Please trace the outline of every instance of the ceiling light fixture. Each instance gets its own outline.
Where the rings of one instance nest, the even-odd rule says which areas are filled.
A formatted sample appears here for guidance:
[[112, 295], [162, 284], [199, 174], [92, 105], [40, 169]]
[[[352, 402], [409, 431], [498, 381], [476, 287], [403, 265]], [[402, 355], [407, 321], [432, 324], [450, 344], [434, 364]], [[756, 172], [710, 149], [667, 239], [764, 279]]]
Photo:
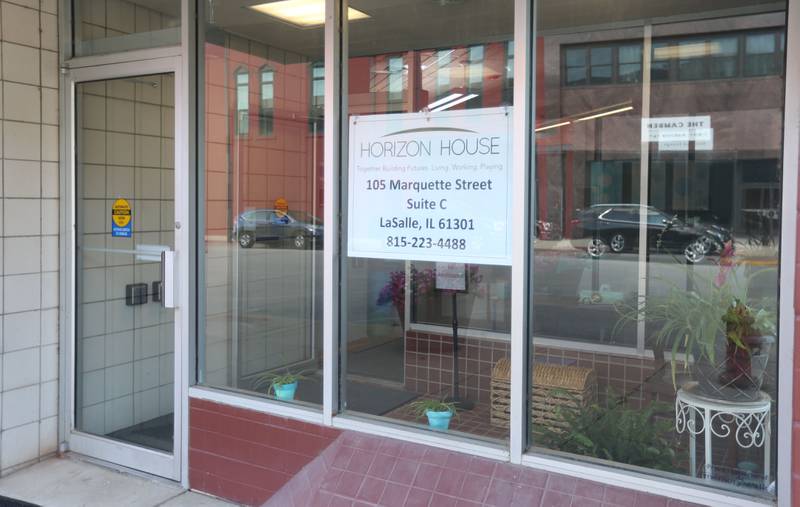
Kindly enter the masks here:
[[628, 106], [621, 108], [607, 111], [598, 113], [591, 115], [579, 118], [572, 120], [576, 123], [589, 120], [621, 113], [632, 110], [634, 106]]
[[568, 125], [572, 122], [568, 121], [565, 121], [563, 122], [557, 123], [540, 127], [536, 128], [534, 132], [540, 132]]
[[460, 93], [453, 93], [445, 97], [437, 100], [429, 104], [427, 107], [430, 111], [446, 103], [456, 99], [463, 95]]
[[[265, 3], [249, 6], [249, 8], [259, 12], [302, 28], [306, 28], [324, 25], [325, 17], [325, 4], [324, 0], [281, 0], [279, 1]], [[348, 7], [348, 20], [351, 21], [361, 19], [369, 18], [369, 15], [352, 7]]]
[[469, 94], [460, 98], [444, 104], [430, 111], [434, 112], [442, 111], [472, 99], [479, 96], [476, 94]]

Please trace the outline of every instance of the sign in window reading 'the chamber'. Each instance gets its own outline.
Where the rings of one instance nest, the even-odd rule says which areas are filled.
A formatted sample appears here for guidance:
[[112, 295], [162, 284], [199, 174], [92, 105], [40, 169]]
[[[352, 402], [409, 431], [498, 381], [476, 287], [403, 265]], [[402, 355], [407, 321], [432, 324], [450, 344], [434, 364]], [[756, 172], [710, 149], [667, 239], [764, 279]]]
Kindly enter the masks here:
[[353, 257], [418, 260], [497, 265], [511, 265], [511, 140], [510, 135], [511, 109], [502, 107], [472, 110], [362, 116], [351, 116], [349, 130], [348, 256]]

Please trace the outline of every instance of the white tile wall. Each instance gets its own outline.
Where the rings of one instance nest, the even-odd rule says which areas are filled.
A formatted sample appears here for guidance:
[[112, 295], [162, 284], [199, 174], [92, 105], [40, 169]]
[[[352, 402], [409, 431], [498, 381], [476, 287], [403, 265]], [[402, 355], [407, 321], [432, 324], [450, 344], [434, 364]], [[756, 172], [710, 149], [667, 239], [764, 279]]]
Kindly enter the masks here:
[[[3, 142], [0, 181], [0, 361], [0, 474], [27, 462], [55, 452], [57, 448], [58, 382], [58, 321], [59, 218], [58, 111], [57, 0], [4, 1], [0, 0], [0, 55], [2, 102], [0, 109]], [[100, 329], [104, 328], [102, 304]]]
[[[58, 321], [59, 220], [58, 33], [57, 0], [0, 0], [0, 140], [0, 388], [0, 473], [56, 451], [58, 419]], [[172, 335], [170, 319], [157, 308], [125, 308], [121, 290], [132, 279], [150, 282], [153, 274], [150, 266], [131, 263], [130, 256], [87, 252], [83, 263], [86, 284], [77, 308], [83, 320], [81, 332], [83, 347], [79, 363], [84, 377], [80, 415], [85, 430], [102, 434], [163, 415], [172, 411]], [[108, 208], [112, 199], [124, 195], [136, 200], [134, 230], [148, 230], [140, 239], [159, 244], [170, 238], [172, 207], [160, 201], [172, 198], [172, 104], [170, 79], [156, 78], [157, 86], [125, 80], [86, 86], [93, 94], [86, 97], [78, 143], [85, 162], [82, 186], [86, 196], [97, 200], [87, 204], [87, 222], [81, 236], [84, 247], [134, 249], [134, 241], [109, 237]], [[93, 1], [85, 26], [95, 33], [130, 32], [137, 27], [160, 25], [160, 19], [143, 17], [122, 0]]]

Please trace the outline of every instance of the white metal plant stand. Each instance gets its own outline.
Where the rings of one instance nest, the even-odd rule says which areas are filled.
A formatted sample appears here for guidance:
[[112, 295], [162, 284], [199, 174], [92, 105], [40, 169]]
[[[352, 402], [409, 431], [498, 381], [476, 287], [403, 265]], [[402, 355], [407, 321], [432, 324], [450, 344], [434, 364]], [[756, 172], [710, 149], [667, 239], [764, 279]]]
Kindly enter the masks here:
[[690, 382], [678, 390], [675, 407], [676, 423], [676, 430], [679, 434], [688, 431], [690, 438], [690, 464], [692, 477], [696, 477], [696, 436], [703, 432], [705, 445], [704, 478], [711, 479], [713, 470], [712, 457], [712, 442], [713, 436], [724, 438], [734, 435], [737, 445], [741, 448], [764, 447], [764, 481], [765, 487], [769, 485], [770, 469], [771, 399], [769, 395], [760, 390], [756, 399], [749, 401], [734, 401], [718, 399], [700, 393], [697, 382]]

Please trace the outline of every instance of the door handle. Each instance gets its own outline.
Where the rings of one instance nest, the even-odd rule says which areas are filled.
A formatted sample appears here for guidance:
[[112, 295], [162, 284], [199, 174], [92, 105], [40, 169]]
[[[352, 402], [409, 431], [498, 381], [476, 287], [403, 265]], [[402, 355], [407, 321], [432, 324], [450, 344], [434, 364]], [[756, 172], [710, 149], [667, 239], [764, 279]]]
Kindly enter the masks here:
[[159, 287], [161, 306], [165, 308], [176, 308], [175, 279], [175, 252], [171, 250], [165, 250], [161, 252], [161, 283]]

